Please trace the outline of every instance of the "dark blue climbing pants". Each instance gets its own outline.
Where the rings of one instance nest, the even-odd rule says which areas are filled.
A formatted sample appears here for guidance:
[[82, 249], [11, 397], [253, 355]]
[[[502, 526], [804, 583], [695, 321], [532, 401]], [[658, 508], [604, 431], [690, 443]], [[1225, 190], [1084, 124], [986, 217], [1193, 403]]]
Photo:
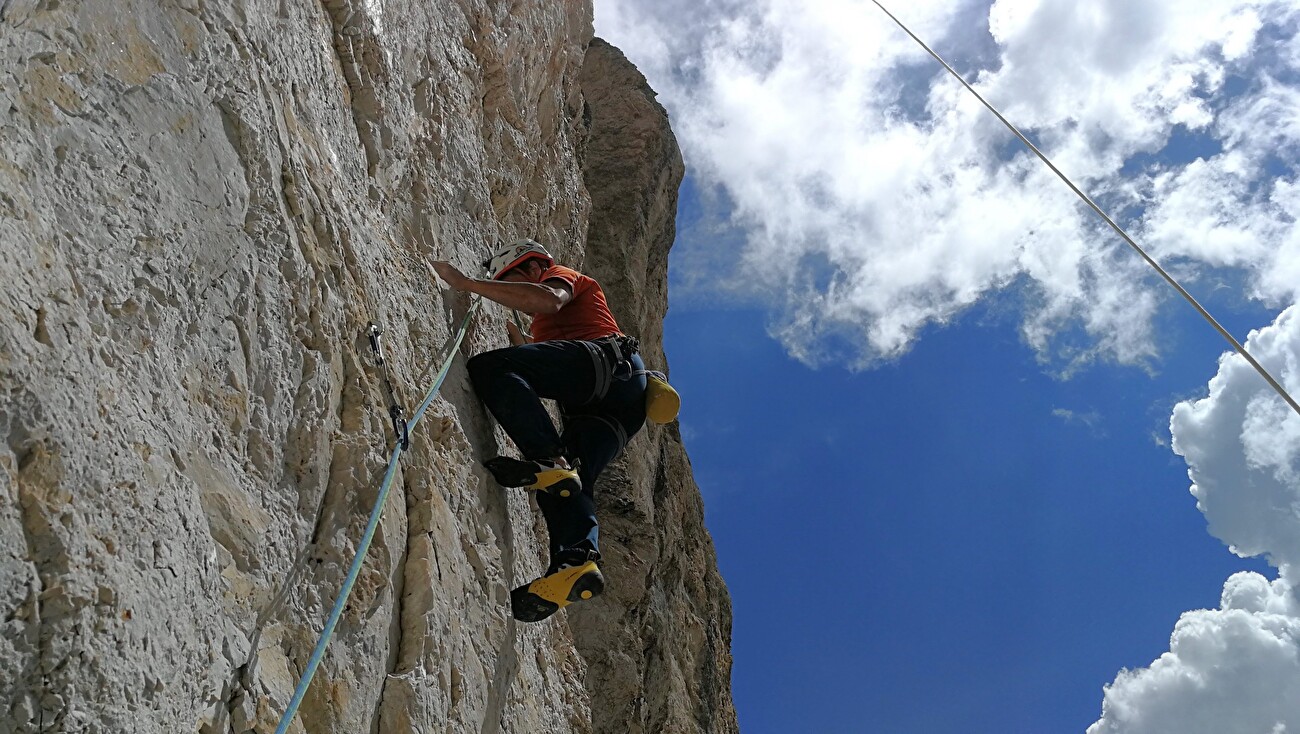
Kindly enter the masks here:
[[[476, 355], [467, 362], [470, 377], [476, 393], [526, 458], [533, 460], [563, 456], [577, 463], [583, 492], [570, 498], [561, 498], [539, 491], [536, 496], [550, 535], [551, 565], [555, 565], [566, 551], [589, 552], [599, 558], [598, 529], [593, 492], [597, 477], [645, 422], [645, 375], [636, 374], [612, 380], [604, 398], [590, 400], [599, 379], [597, 362], [586, 344], [578, 341], [549, 341], [504, 348]], [[540, 399], [555, 399], [560, 405], [565, 429], [558, 432]], [[639, 355], [631, 356], [632, 370], [645, 370]]]

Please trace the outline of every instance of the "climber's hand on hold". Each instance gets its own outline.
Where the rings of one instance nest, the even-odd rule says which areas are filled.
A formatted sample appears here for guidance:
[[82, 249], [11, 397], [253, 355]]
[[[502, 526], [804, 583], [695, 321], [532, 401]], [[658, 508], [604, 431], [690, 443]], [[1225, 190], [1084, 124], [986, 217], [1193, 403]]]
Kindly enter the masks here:
[[429, 266], [439, 278], [446, 282], [449, 287], [457, 291], [465, 291], [471, 279], [466, 276], [453, 265], [445, 261], [432, 261]]

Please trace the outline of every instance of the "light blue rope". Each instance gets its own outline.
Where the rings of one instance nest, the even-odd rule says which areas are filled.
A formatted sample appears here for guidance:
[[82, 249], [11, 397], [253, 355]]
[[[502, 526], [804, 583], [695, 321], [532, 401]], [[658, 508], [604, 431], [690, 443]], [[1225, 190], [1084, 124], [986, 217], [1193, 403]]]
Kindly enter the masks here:
[[418, 423], [431, 404], [447, 374], [450, 368], [454, 354], [466, 334], [470, 321], [482, 302], [480, 298], [475, 298], [461, 324], [456, 337], [445, 355], [439, 371], [436, 376], [432, 385], [421, 404], [414, 414], [411, 423], [412, 429]]
[[[341, 616], [346, 601], [357, 579], [376, 530], [388, 495], [392, 485], [402, 448], [399, 436], [390, 458], [379, 493], [371, 513], [364, 533], [339, 594], [292, 698], [276, 729], [276, 734], [284, 734], [295, 716], [313, 677], [322, 659], [329, 641]], [[412, 432], [433, 401], [448, 373], [455, 354], [464, 338], [471, 320], [481, 301], [476, 298], [465, 316], [455, 337], [444, 355], [442, 364], [421, 405], [412, 418], [408, 429]]]

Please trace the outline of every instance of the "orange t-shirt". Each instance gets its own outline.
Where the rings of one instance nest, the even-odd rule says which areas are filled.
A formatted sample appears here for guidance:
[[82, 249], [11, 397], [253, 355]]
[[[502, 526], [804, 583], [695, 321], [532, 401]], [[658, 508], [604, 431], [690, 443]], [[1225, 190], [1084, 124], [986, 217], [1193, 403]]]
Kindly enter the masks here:
[[600, 286], [595, 280], [567, 267], [553, 265], [542, 274], [540, 281], [561, 280], [568, 284], [572, 291], [572, 299], [555, 314], [533, 314], [532, 331], [534, 342], [557, 340], [593, 340], [621, 333], [617, 324], [608, 307], [606, 299]]

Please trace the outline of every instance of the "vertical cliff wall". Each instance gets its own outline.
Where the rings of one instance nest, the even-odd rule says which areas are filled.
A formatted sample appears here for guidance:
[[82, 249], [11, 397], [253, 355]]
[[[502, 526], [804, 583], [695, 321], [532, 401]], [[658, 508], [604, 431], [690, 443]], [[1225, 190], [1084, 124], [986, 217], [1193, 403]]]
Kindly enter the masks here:
[[[610, 592], [571, 614], [579, 651], [590, 667], [586, 684], [593, 698], [596, 731], [609, 734], [691, 731], [728, 732], [738, 729], [730, 692], [730, 601], [718, 573], [711, 539], [703, 525], [703, 508], [677, 426], [652, 427], [630, 445], [623, 458], [603, 480], [597, 497]], [[590, 114], [590, 133], [583, 158], [584, 177], [592, 200], [585, 267], [607, 288], [618, 323], [643, 340], [643, 354], [650, 368], [666, 366], [663, 347], [663, 316], [667, 309], [667, 255], [673, 241], [677, 193], [684, 169], [666, 114], [643, 77], [617, 49], [595, 38], [587, 51], [580, 79]]]
[[[591, 36], [591, 6], [586, 2], [134, 0], [106, 3], [0, 0], [0, 732], [268, 732], [283, 709], [337, 592], [378, 489], [392, 437], [379, 380], [362, 335], [368, 320], [381, 322], [402, 401], [413, 408], [467, 303], [433, 284], [423, 260], [446, 257], [470, 271], [497, 240], [530, 235], [608, 283], [618, 317], [660, 361], [666, 261], [680, 162], [665, 118], [631, 65]], [[734, 731], [729, 685], [729, 609], [679, 438], [671, 427], [647, 430], [599, 487], [611, 588], [604, 598], [538, 625], [518, 625], [508, 615], [508, 591], [543, 567], [544, 532], [529, 498], [492, 485], [475, 461], [508, 447], [467, 388], [461, 356], [407, 453], [361, 577], [293, 731], [328, 732]], [[475, 321], [465, 353], [502, 345], [504, 311], [491, 305]]]

